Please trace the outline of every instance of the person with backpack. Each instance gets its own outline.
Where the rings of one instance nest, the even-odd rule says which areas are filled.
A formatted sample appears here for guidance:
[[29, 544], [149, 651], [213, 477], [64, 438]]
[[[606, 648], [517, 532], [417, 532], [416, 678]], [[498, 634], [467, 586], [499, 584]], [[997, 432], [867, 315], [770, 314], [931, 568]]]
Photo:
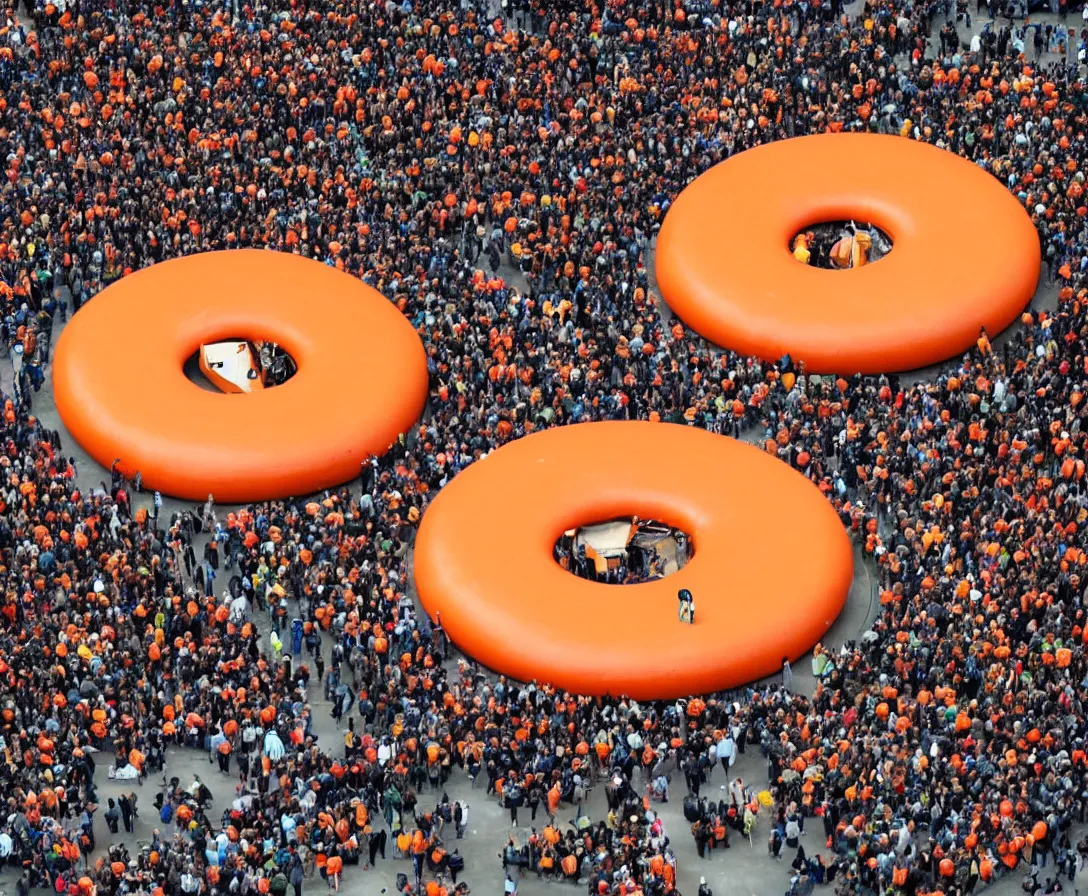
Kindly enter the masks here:
[[782, 833], [778, 826], [772, 828], [768, 843], [768, 850], [771, 857], [777, 860], [781, 860], [781, 855], [783, 844]]
[[696, 847], [697, 853], [699, 858], [709, 858], [706, 848], [709, 837], [706, 825], [703, 820], [700, 818], [691, 825], [691, 831]]
[[529, 789], [528, 796], [528, 804], [531, 814], [531, 821], [535, 821], [536, 815], [539, 807], [545, 797], [544, 789], [539, 780], [534, 780]]
[[457, 875], [465, 870], [465, 862], [459, 851], [455, 849], [452, 854], [448, 857], [447, 867], [451, 876], [453, 884], [457, 885]]
[[520, 807], [523, 797], [523, 790], [516, 784], [512, 784], [506, 788], [503, 797], [505, 806], [509, 809], [511, 825], [516, 828], [518, 824], [518, 808]]

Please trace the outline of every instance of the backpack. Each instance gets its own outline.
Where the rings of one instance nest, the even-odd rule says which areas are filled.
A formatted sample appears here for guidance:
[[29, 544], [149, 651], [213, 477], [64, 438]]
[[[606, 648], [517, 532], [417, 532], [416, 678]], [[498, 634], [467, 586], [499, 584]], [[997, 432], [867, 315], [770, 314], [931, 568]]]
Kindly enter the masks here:
[[169, 803], [164, 804], [160, 812], [160, 819], [163, 824], [167, 824], [172, 820], [174, 812], [173, 813], [173, 808]]

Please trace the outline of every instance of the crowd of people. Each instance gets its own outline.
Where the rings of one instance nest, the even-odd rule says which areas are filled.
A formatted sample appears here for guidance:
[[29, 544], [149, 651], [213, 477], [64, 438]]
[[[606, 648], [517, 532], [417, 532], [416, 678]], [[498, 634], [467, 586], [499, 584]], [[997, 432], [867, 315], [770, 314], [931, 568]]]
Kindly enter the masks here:
[[[965, 44], [950, 25], [928, 43], [944, 4], [882, 0], [845, 13], [837, 2], [508, 0], [501, 13], [466, 2], [133, 2], [53, 0], [34, 7], [32, 29], [7, 10], [0, 34], [0, 287], [6, 342], [23, 361], [15, 389], [3, 398], [0, 553], [5, 575], [0, 636], [0, 773], [9, 810], [0, 835], [0, 858], [26, 869], [20, 884], [80, 895], [298, 892], [310, 863], [337, 889], [343, 867], [403, 853], [428, 896], [454, 892], [466, 807], [442, 795], [451, 774], [467, 774], [520, 823], [542, 820], [527, 842], [502, 851], [507, 866], [587, 883], [599, 896], [673, 891], [676, 859], [653, 805], [680, 774], [695, 797], [711, 768], [750, 746], [767, 756], [769, 807], [742, 784], [717, 804], [699, 797], [692, 834], [706, 857], [762, 814], [798, 869], [835, 868], [838, 884], [856, 891], [963, 894], [1006, 870], [1070, 854], [1071, 829], [1088, 810], [1084, 575], [1088, 256], [1085, 174], [1088, 84], [1064, 61], [1039, 64], [1021, 29], [1004, 19]], [[820, 683], [811, 695], [781, 687], [653, 705], [581, 697], [486, 675], [465, 663], [409, 599], [410, 545], [427, 501], [457, 472], [496, 447], [541, 427], [597, 419], [652, 419], [750, 437], [818, 483], [868, 556], [881, 583], [880, 614], [866, 638], [813, 656]], [[296, 252], [348, 271], [383, 291], [419, 329], [433, 383], [426, 421], [365, 470], [361, 490], [167, 520], [135, 502], [120, 477], [88, 488], [33, 408], [54, 322], [126, 273], [180, 254], [249, 245]], [[1034, 220], [1057, 309], [1031, 314], [997, 351], [986, 341], [937, 377], [912, 386], [893, 377], [822, 376], [709, 348], [662, 313], [649, 294], [652, 239], [675, 194], [710, 165], [763, 141], [852, 129], [896, 133], [967, 156], [1008, 186]], [[204, 787], [171, 786], [160, 806], [161, 835], [145, 850], [95, 859], [96, 776], [159, 773], [173, 748], [205, 749], [240, 785], [224, 818], [208, 818]], [[346, 733], [344, 747], [314, 742], [310, 692], [322, 687]], [[806, 818], [828, 842], [820, 859], [789, 853]], [[588, 788], [606, 787], [610, 817], [594, 820], [579, 811]]]

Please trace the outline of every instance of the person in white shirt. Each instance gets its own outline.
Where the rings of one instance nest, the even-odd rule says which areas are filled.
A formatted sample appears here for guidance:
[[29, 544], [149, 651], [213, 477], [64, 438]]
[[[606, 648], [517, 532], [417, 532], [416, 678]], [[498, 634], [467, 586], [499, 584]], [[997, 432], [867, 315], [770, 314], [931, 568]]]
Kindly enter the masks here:
[[801, 833], [799, 824], [795, 818], [791, 816], [787, 821], [785, 827], [785, 837], [787, 849], [795, 849], [798, 847]]
[[732, 784], [730, 790], [731, 797], [734, 807], [739, 807], [745, 805], [745, 791], [742, 779], [738, 778]]
[[727, 732], [718, 743], [716, 749], [717, 758], [721, 762], [723, 770], [728, 774], [731, 765], [735, 762], [737, 751], [736, 743], [731, 732]]

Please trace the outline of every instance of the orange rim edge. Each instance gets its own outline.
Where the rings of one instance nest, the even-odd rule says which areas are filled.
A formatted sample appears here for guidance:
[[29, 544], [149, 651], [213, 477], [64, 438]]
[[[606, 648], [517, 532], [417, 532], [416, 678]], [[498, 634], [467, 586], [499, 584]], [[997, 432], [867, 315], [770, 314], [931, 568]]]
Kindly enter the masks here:
[[[302, 256], [263, 250], [234, 250], [199, 254], [161, 263], [121, 279], [96, 296], [72, 318], [58, 341], [53, 372], [56, 405], [68, 430], [96, 461], [108, 468], [117, 457], [126, 476], [140, 472], [147, 487], [198, 501], [213, 493], [217, 501], [241, 502], [306, 494], [353, 479], [367, 455], [381, 454], [417, 420], [428, 394], [425, 350], [411, 325], [383, 295], [351, 276]], [[235, 337], [277, 341], [295, 360], [299, 371], [284, 385], [250, 394], [214, 394], [189, 381], [182, 368], [185, 362], [202, 343]]]
[[[743, 442], [676, 425], [644, 422], [602, 422], [554, 428], [510, 443], [463, 471], [438, 494], [424, 515], [413, 559], [419, 598], [433, 620], [438, 617], [458, 648], [494, 670], [522, 681], [540, 680], [577, 693], [659, 699], [713, 692], [756, 680], [778, 670], [784, 657], [799, 658], [826, 632], [843, 607], [853, 578], [852, 547], [839, 519], [817, 488], [786, 464]], [[695, 553], [684, 569], [654, 582], [625, 586], [599, 584], [575, 577], [553, 559], [554, 541], [568, 528], [635, 514], [681, 528], [692, 537]], [[697, 608], [694, 626], [677, 619], [677, 591], [690, 588]]]
[[[931, 145], [889, 135], [835, 134], [794, 138], [747, 150], [711, 168], [686, 188], [669, 209], [660, 233], [655, 258], [658, 282], [665, 301], [696, 333], [725, 348], [771, 360], [790, 354], [816, 372], [852, 374], [910, 370], [943, 361], [972, 347], [984, 326], [992, 337], [1012, 323], [1032, 298], [1040, 275], [1039, 241], [1027, 213], [1002, 184], [977, 165]], [[856, 270], [834, 271], [805, 266], [790, 254], [792, 237], [815, 223], [850, 220], [874, 224], [890, 236], [894, 246], [883, 259]]]

